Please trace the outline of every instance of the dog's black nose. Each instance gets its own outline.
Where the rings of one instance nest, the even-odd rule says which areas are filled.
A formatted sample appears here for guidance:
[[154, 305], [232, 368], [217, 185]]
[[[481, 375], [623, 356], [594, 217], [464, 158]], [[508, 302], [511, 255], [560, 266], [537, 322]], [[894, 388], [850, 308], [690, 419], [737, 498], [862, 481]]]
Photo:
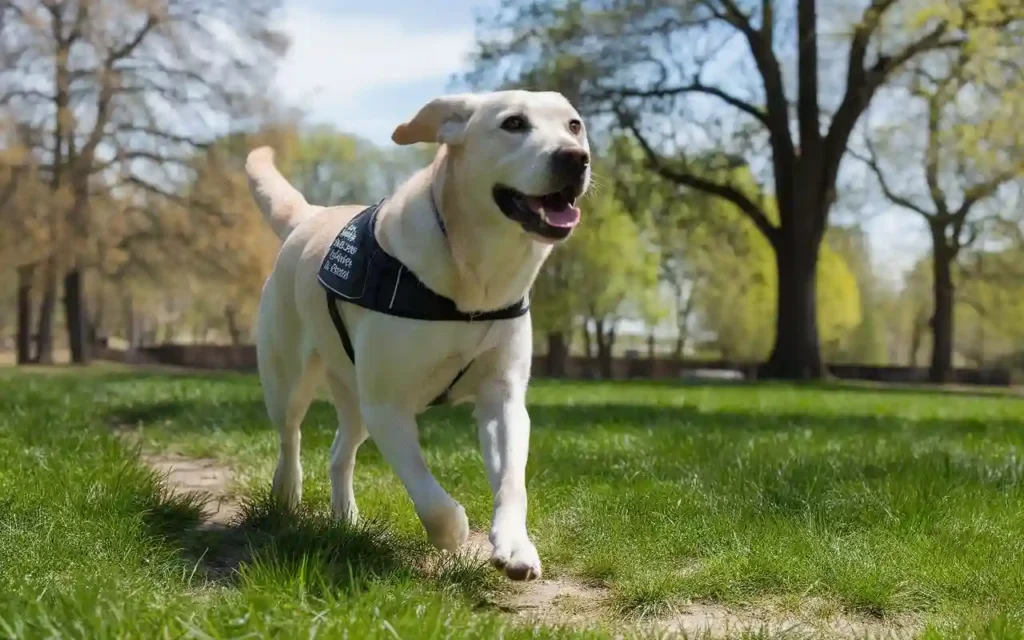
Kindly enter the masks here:
[[569, 182], [577, 182], [581, 180], [590, 163], [590, 156], [588, 152], [583, 149], [570, 147], [560, 149], [552, 154], [552, 166], [554, 175], [561, 180]]

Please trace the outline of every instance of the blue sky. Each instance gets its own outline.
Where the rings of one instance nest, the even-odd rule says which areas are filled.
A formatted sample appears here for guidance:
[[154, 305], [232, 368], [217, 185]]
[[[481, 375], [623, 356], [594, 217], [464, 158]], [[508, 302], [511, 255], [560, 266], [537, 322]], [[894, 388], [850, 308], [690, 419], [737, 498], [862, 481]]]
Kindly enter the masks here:
[[[496, 7], [497, 0], [286, 0], [283, 27], [292, 39], [291, 48], [276, 78], [284, 100], [302, 107], [310, 121], [331, 123], [341, 130], [358, 135], [383, 146], [389, 146], [391, 131], [429, 100], [449, 90], [452, 77], [466, 68], [466, 57], [473, 47], [476, 14]], [[922, 222], [912, 214], [893, 211], [880, 201], [874, 213], [863, 221], [870, 234], [876, 262], [883, 266], [883, 274], [896, 281], [924, 249]]]
[[293, 0], [285, 4], [284, 27], [292, 39], [291, 49], [278, 75], [278, 82], [287, 99], [302, 106], [312, 121], [324, 121], [383, 145], [390, 144], [390, 134], [394, 127], [411, 116], [422, 104], [447, 90], [453, 74], [465, 67], [464, 62], [473, 45], [476, 11], [493, 6], [493, 2], [474, 0], [438, 0], [417, 2], [413, 0]]

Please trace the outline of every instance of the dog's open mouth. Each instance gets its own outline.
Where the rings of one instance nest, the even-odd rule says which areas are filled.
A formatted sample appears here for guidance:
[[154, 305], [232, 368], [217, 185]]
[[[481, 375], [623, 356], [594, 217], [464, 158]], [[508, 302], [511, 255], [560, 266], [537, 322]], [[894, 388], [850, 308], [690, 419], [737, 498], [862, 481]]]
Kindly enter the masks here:
[[521, 225], [525, 231], [553, 240], [561, 240], [568, 237], [581, 218], [581, 212], [575, 203], [579, 193], [575, 187], [569, 186], [559, 191], [537, 196], [529, 196], [509, 187], [499, 185], [494, 187], [493, 196], [497, 205], [506, 216]]

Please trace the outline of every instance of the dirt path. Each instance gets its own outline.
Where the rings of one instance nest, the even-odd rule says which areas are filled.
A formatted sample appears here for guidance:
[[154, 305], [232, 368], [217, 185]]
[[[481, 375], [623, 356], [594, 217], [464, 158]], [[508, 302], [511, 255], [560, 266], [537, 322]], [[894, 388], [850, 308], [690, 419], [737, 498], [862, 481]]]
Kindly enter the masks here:
[[[601, 623], [622, 631], [626, 637], [641, 631], [648, 631], [658, 638], [673, 637], [727, 638], [745, 632], [803, 638], [912, 638], [918, 629], [916, 621], [910, 619], [893, 623], [867, 618], [836, 616], [821, 618], [810, 615], [781, 614], [758, 608], [731, 608], [716, 604], [694, 603], [683, 606], [672, 614], [656, 619], [633, 623], [617, 621], [608, 604], [608, 590], [565, 577], [513, 584], [507, 592], [494, 596], [495, 607], [511, 615], [529, 622], [580, 627]], [[229, 488], [233, 477], [230, 468], [215, 460], [177, 456], [143, 455], [144, 462], [163, 476], [167, 488], [178, 493], [199, 493], [208, 495], [205, 518], [199, 529], [224, 528], [238, 513], [240, 505], [230, 497]], [[489, 559], [491, 546], [484, 533], [473, 531], [468, 542], [468, 549], [482, 561]], [[228, 570], [238, 565], [239, 557], [221, 567]]]
[[166, 487], [178, 494], [197, 493], [204, 494], [210, 498], [205, 507], [204, 520], [200, 527], [210, 527], [214, 525], [227, 525], [238, 514], [239, 504], [226, 496], [232, 477], [231, 470], [214, 459], [204, 458], [190, 458], [179, 456], [143, 455], [143, 461], [162, 476]]

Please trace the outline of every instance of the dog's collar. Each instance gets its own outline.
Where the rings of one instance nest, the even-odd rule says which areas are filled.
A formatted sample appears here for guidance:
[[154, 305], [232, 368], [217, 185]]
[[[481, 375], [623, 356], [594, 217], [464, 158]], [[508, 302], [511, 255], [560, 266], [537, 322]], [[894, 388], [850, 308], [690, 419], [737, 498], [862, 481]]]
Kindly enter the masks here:
[[377, 241], [375, 233], [375, 222], [382, 200], [353, 217], [342, 229], [330, 247], [320, 267], [317, 280], [335, 297], [368, 309], [389, 315], [420, 320], [473, 322], [510, 319], [525, 315], [529, 309], [528, 296], [503, 309], [470, 313], [459, 310], [454, 301], [431, 290], [403, 263], [386, 252]]

